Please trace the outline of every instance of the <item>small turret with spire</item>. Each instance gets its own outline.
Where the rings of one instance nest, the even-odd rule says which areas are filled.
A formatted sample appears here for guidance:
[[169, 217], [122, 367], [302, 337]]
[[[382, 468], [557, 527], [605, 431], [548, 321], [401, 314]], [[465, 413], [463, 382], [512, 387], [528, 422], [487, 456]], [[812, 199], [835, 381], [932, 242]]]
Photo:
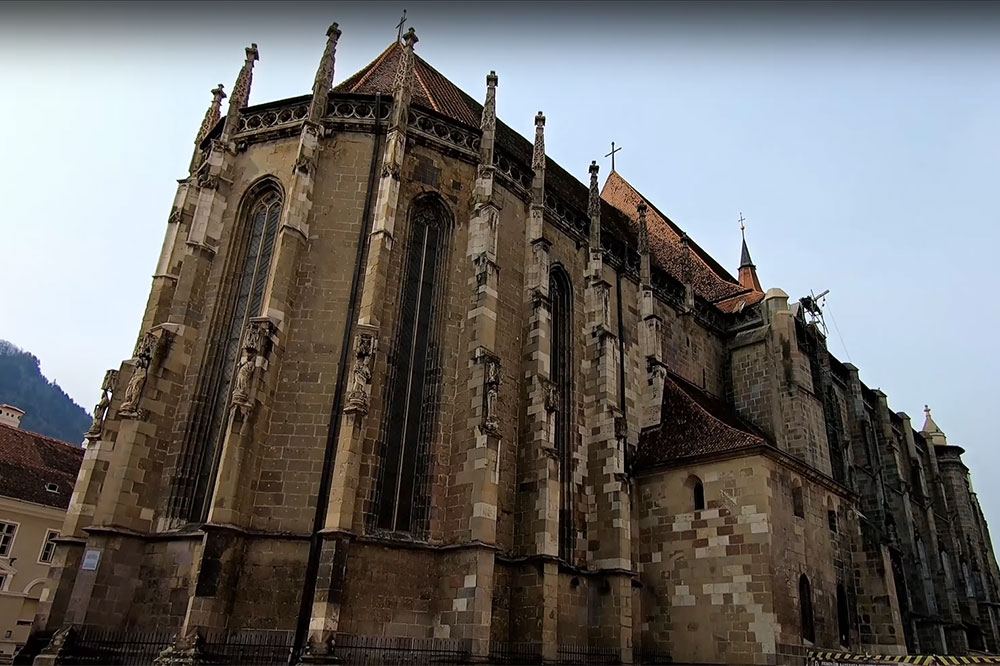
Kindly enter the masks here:
[[739, 269], [739, 282], [742, 287], [758, 292], [762, 291], [755, 267], [751, 259], [745, 236], [745, 230], [744, 219], [741, 212], [740, 217], [740, 223], [742, 239], [741, 261]]
[[326, 32], [328, 40], [314, 79], [312, 95], [308, 112], [308, 119], [314, 123], [319, 123], [325, 114], [332, 82], [334, 71], [335, 55], [337, 43], [341, 35], [338, 24], [333, 22]]
[[195, 138], [195, 147], [194, 152], [189, 170], [192, 173], [196, 171], [201, 162], [202, 154], [200, 147], [202, 143], [212, 130], [221, 118], [221, 102], [226, 96], [222, 83], [219, 83], [215, 88], [211, 90], [212, 96], [212, 101], [206, 112]]
[[948, 444], [946, 436], [933, 419], [931, 415], [931, 409], [926, 404], [924, 409], [925, 419], [921, 432], [924, 438], [934, 445], [939, 446], [947, 446]]

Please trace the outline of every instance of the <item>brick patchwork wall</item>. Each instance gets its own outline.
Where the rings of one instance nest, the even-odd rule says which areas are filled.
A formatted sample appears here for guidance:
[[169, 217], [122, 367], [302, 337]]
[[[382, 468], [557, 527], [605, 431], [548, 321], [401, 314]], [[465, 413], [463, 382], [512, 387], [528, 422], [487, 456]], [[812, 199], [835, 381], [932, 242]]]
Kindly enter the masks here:
[[[775, 663], [775, 636], [779, 629], [773, 585], [772, 538], [768, 514], [772, 500], [767, 465], [759, 456], [673, 469], [640, 477], [634, 493], [639, 575], [644, 588], [635, 614], [641, 637], [640, 650], [667, 652], [677, 661], [716, 663]], [[691, 477], [697, 477], [704, 485], [706, 509], [694, 512]]]

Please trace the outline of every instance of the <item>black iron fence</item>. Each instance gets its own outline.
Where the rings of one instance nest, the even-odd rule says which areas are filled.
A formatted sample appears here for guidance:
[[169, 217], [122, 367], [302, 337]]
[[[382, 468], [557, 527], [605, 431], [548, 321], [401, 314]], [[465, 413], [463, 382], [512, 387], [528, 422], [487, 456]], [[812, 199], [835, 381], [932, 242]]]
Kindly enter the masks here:
[[130, 629], [122, 630], [108, 630], [91, 627], [79, 627], [68, 641], [65, 657], [61, 661], [69, 666], [145, 666], [152, 663], [159, 653], [171, 644], [173, 636], [172, 632], [152, 630], [148, 631]]
[[[323, 657], [307, 655], [302, 662], [353, 664], [360, 666], [430, 666], [441, 664], [483, 663], [482, 656], [473, 655], [471, 640], [399, 638], [337, 634]], [[70, 666], [150, 666], [170, 646], [176, 646], [176, 634], [170, 631], [107, 630], [90, 627], [76, 627], [60, 652], [57, 663]], [[290, 631], [251, 630], [247, 631], [204, 631], [199, 639], [182, 647], [183, 654], [173, 655], [204, 666], [288, 666], [292, 656], [294, 633]], [[543, 663], [542, 645], [538, 643], [491, 642], [485, 664], [529, 666]], [[599, 665], [624, 663], [623, 655], [619, 649], [576, 645], [558, 645], [555, 656], [559, 664]], [[633, 664], [648, 666], [674, 664], [668, 654], [637, 650], [633, 654]], [[45, 647], [47, 637], [37, 636], [33, 649], [22, 652], [20, 664], [30, 664], [33, 657]]]

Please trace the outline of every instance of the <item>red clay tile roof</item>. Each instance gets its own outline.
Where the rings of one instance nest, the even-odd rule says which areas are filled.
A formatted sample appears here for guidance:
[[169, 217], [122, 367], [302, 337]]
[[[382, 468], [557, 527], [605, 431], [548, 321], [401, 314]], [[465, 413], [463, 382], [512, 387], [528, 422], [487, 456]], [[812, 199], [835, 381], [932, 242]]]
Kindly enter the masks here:
[[670, 372], [665, 380], [660, 427], [641, 433], [632, 468], [636, 470], [652, 468], [680, 460], [716, 453], [740, 450], [769, 444], [764, 434], [738, 417], [727, 405]]
[[689, 239], [690, 252], [685, 252], [681, 240], [682, 230], [616, 172], [612, 171], [605, 182], [601, 194], [603, 199], [626, 214], [637, 229], [638, 221], [636, 206], [641, 199], [649, 205], [647, 220], [649, 228], [651, 252], [656, 263], [673, 277], [683, 280], [686, 255], [690, 255], [694, 260], [690, 262], [692, 286], [696, 294], [710, 302], [727, 298], [746, 290], [711, 257]]
[[[84, 450], [80, 447], [28, 431], [0, 424], [0, 496], [63, 509], [67, 508], [83, 458]], [[46, 484], [56, 484], [59, 492], [48, 492]]]
[[740, 311], [745, 307], [755, 305], [764, 299], [765, 293], [761, 291], [751, 291], [751, 292], [740, 294], [715, 303], [715, 306], [720, 310], [727, 313], [731, 313]]
[[[457, 87], [415, 53], [414, 80], [411, 102], [433, 110], [472, 127], [479, 127], [481, 117], [470, 108], [465, 95]], [[404, 46], [397, 42], [390, 45], [383, 53], [361, 70], [335, 87], [333, 91], [360, 94], [391, 93]]]
[[[415, 53], [415, 79], [412, 94], [412, 103], [438, 112], [456, 121], [475, 128], [479, 127], [482, 110], [481, 104], [460, 89]], [[606, 230], [623, 239], [632, 247], [637, 246], [638, 231], [634, 205], [642, 196], [616, 173], [612, 172], [605, 184], [602, 193], [602, 225]], [[369, 64], [333, 88], [334, 92], [360, 94], [391, 93], [403, 48], [401, 44], [394, 42]], [[747, 291], [719, 264], [693, 241], [689, 241], [692, 257], [692, 285], [697, 295], [710, 302], [721, 301]], [[680, 244], [680, 228], [649, 203], [650, 235], [654, 264], [675, 278], [683, 280], [683, 249]], [[546, 190], [555, 193], [566, 202], [580, 204], [580, 212], [585, 212], [588, 190], [585, 184], [547, 157], [546, 162]], [[498, 148], [530, 170], [532, 143], [498, 119], [496, 139]]]

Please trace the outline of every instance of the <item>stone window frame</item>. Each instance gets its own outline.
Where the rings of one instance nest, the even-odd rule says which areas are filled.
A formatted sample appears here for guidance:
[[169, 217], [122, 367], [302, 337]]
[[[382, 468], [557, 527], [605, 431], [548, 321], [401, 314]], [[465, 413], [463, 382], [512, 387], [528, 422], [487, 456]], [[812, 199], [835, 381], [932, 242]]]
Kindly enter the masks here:
[[793, 514], [796, 517], [805, 519], [805, 502], [803, 485], [799, 479], [794, 479], [792, 483], [791, 493]]
[[838, 580], [836, 588], [836, 598], [839, 640], [841, 645], [845, 647], [850, 647], [850, 614], [846, 588], [843, 582]]
[[803, 640], [808, 641], [813, 644], [815, 643], [815, 622], [811, 583], [806, 573], [801, 573], [798, 582], [799, 596], [800, 624], [800, 632]]
[[691, 496], [693, 509], [695, 511], [701, 511], [706, 509], [706, 502], [704, 486], [703, 481], [697, 476], [692, 474], [686, 480], [684, 485], [688, 490]]

